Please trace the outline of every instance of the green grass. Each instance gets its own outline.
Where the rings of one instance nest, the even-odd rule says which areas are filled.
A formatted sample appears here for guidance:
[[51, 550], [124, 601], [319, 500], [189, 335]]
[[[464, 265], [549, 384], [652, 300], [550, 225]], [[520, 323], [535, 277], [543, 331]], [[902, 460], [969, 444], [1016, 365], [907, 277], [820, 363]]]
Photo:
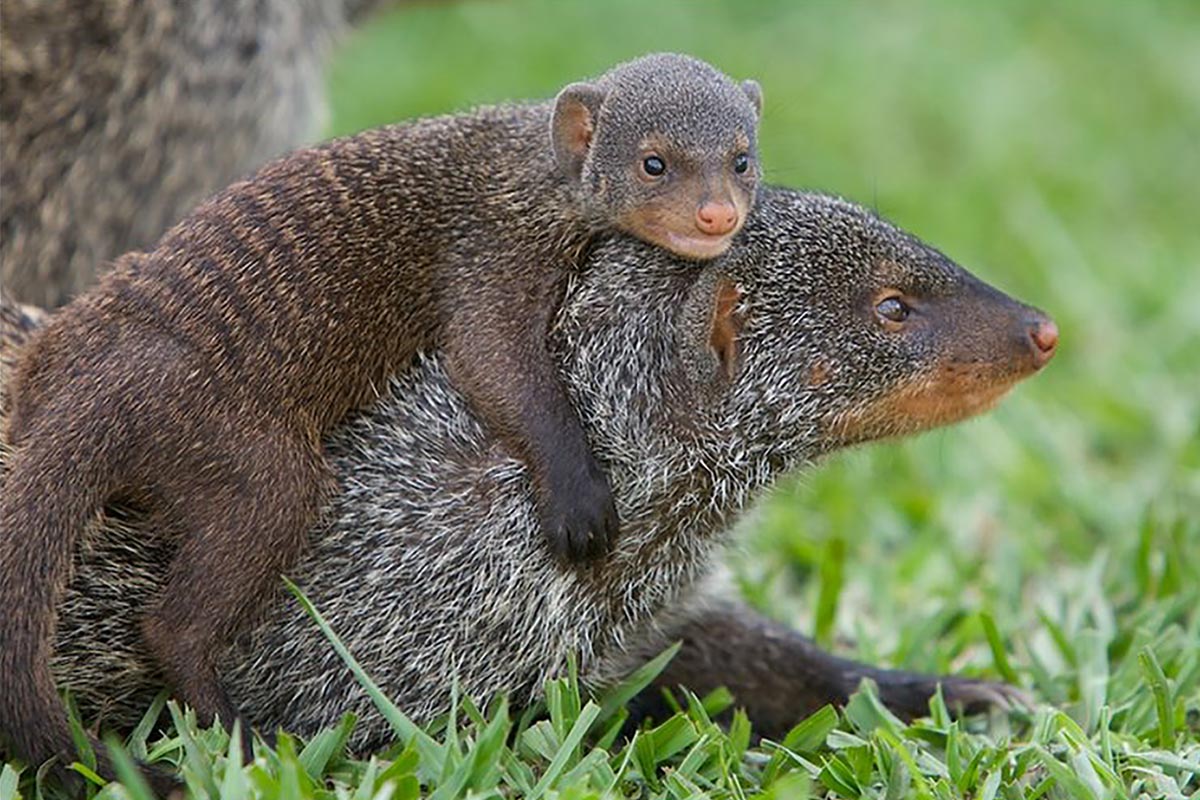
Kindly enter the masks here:
[[[624, 744], [611, 740], [613, 704], [581, 698], [569, 680], [548, 685], [547, 720], [519, 720], [501, 704], [481, 711], [463, 697], [454, 720], [415, 744], [354, 761], [341, 748], [347, 721], [308, 743], [283, 737], [252, 766], [241, 766], [222, 731], [198, 731], [181, 716], [176, 734], [131, 748], [184, 763], [184, 775], [197, 792], [230, 797], [524, 796], [711, 797], [826, 795], [842, 797], [1200, 797], [1200, 166], [1200, 4], [1189, 2], [852, 3], [731, 0], [564, 2], [542, 1], [420, 6], [390, 14], [348, 41], [332, 75], [332, 133], [508, 98], [548, 96], [560, 85], [651, 49], [688, 51], [765, 87], [762, 153], [772, 182], [832, 191], [873, 206], [993, 283], [1055, 315], [1062, 331], [1061, 351], [1050, 367], [984, 419], [922, 437], [842, 455], [778, 492], [746, 527], [733, 569], [748, 601], [843, 653], [872, 663], [1013, 679], [1031, 691], [1040, 703], [1029, 715], [951, 723], [936, 702], [931, 719], [902, 726], [864, 693], [840, 716], [827, 711], [805, 722], [783, 743], [750, 746], [743, 722], [724, 732], [708, 720], [724, 698], [681, 698], [682, 714]], [[10, 764], [0, 776], [0, 800], [11, 795], [17, 780]]]

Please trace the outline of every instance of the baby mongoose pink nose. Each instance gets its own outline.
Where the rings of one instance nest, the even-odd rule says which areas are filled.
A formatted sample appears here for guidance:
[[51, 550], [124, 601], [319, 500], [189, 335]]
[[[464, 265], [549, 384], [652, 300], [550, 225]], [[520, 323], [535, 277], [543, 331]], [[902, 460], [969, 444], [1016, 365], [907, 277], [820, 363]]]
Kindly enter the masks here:
[[738, 220], [738, 211], [732, 203], [710, 201], [701, 205], [696, 214], [696, 224], [699, 230], [706, 234], [715, 236], [728, 234], [736, 228]]
[[1040, 366], [1046, 363], [1054, 355], [1059, 339], [1059, 332], [1055, 323], [1051, 320], [1045, 318], [1036, 320], [1030, 325], [1029, 334], [1035, 348], [1035, 358]]

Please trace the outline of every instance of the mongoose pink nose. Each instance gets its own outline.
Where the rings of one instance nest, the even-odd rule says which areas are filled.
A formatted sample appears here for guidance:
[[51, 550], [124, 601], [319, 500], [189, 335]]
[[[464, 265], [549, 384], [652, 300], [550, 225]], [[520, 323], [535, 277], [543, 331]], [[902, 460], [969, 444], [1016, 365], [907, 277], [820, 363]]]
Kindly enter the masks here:
[[725, 202], [706, 202], [697, 210], [696, 217], [697, 228], [706, 234], [716, 236], [729, 234], [736, 228], [738, 220], [738, 211], [733, 204]]
[[1059, 332], [1055, 323], [1051, 320], [1043, 318], [1035, 321], [1030, 326], [1029, 335], [1035, 347], [1035, 358], [1039, 366], [1045, 364], [1054, 355], [1059, 339]]

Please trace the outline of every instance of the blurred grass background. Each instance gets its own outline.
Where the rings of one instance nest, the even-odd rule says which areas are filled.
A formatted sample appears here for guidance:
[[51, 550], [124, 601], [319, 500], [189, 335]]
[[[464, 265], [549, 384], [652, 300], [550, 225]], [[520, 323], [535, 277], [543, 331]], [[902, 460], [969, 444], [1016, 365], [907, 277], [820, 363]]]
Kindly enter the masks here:
[[424, 5], [385, 14], [346, 43], [331, 76], [331, 134], [507, 99], [551, 96], [561, 85], [647, 51], [675, 49], [709, 60], [734, 76], [758, 78], [767, 97], [760, 144], [768, 181], [838, 193], [870, 206], [931, 242], [985, 279], [1054, 315], [1062, 331], [1062, 348], [1050, 367], [984, 419], [919, 438], [846, 453], [778, 491], [747, 529], [736, 570], [743, 592], [755, 604], [828, 640], [853, 639], [859, 657], [939, 670], [989, 663], [975, 611], [990, 613], [1006, 632], [1020, 632], [1035, 662], [1046, 619], [1082, 626], [1101, 624], [1087, 608], [1098, 597], [1115, 608], [1144, 600], [1154, 574], [1200, 563], [1200, 11], [1194, 2], [961, 2], [615, 1], [596, 3], [527, 0]]

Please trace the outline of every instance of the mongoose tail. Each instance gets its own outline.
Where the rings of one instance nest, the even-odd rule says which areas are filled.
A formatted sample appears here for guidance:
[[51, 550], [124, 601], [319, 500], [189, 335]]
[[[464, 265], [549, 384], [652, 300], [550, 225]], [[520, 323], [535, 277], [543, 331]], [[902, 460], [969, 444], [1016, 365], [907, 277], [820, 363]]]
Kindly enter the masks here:
[[[30, 764], [38, 764], [55, 755], [60, 757], [56, 772], [72, 792], [81, 789], [79, 778], [67, 769], [66, 755], [76, 750], [50, 671], [48, 652], [57, 615], [53, 614], [7, 615], [0, 621], [0, 672], [17, 677], [0, 692], [0, 735], [7, 737], [14, 753], [24, 753]], [[53, 510], [36, 502], [9, 507], [9, 500], [15, 500], [15, 487], [3, 480], [16, 463], [7, 440], [0, 436], [0, 452], [7, 460], [0, 472], [0, 566], [0, 602], [11, 604], [12, 569], [32, 570], [38, 576], [60, 571], [61, 559], [73, 556], [73, 532], [80, 531], [98, 508], [95, 493], [79, 482], [74, 466], [85, 461], [61, 462], [57, 474], [34, 460], [54, 458], [31, 443], [21, 451], [25, 474], [39, 474], [38, 481], [59, 481], [76, 491], [63, 497], [64, 504]], [[49, 317], [42, 309], [14, 302], [0, 294], [0, 432], [11, 411], [8, 393], [9, 374], [21, 349]], [[68, 534], [51, 538], [61, 547], [34, 551], [24, 565], [10, 561], [11, 548], [5, 543], [39, 526], [57, 525]], [[180, 786], [174, 777], [147, 767], [142, 772], [151, 788], [163, 798]], [[47, 581], [39, 581], [41, 602], [58, 605], [62, 588]], [[100, 775], [115, 774], [102, 744], [91, 741]], [[89, 447], [86, 436], [77, 446]]]
[[[9, 737], [15, 751], [36, 765], [53, 756], [76, 752], [73, 740], [49, 666], [58, 607], [68, 578], [76, 543], [87, 522], [100, 511], [107, 488], [105, 474], [111, 465], [101, 455], [107, 451], [103, 430], [83, 420], [73, 427], [56, 431], [52, 438], [43, 430], [16, 443], [0, 498], [0, 607], [6, 610], [0, 617], [0, 674], [5, 675], [5, 689], [0, 694], [0, 730]], [[5, 339], [22, 320], [5, 309]], [[43, 543], [37, 547], [23, 546], [31, 540]], [[97, 756], [102, 756], [104, 748], [96, 747]]]

